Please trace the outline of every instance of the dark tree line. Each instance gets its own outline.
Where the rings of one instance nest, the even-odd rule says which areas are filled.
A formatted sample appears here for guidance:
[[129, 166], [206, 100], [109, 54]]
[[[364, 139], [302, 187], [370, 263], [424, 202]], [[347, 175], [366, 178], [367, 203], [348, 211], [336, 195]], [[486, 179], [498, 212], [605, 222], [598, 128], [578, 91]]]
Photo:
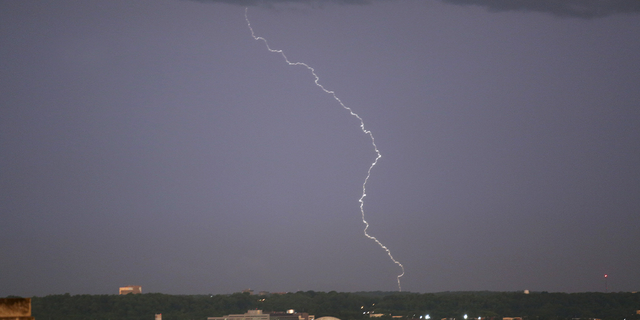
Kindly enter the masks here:
[[36, 320], [153, 320], [154, 314], [161, 313], [163, 320], [204, 320], [208, 317], [230, 314], [243, 313], [251, 309], [260, 309], [266, 312], [294, 309], [299, 312], [306, 312], [317, 317], [332, 316], [345, 320], [359, 320], [370, 319], [369, 313], [384, 314], [379, 320], [390, 320], [394, 316], [401, 316], [405, 319], [417, 319], [428, 314], [431, 319], [453, 318], [463, 320], [464, 314], [468, 315], [469, 320], [480, 318], [500, 320], [504, 317], [521, 317], [525, 320], [563, 320], [567, 319], [640, 320], [636, 310], [640, 310], [640, 293], [557, 293], [535, 292], [528, 294], [517, 292], [453, 292], [420, 294], [414, 293], [367, 292], [346, 293], [342, 292], [320, 292], [308, 291], [302, 292], [263, 296], [238, 293], [229, 295], [171, 295], [155, 293], [120, 295], [53, 295], [32, 298], [32, 314]]

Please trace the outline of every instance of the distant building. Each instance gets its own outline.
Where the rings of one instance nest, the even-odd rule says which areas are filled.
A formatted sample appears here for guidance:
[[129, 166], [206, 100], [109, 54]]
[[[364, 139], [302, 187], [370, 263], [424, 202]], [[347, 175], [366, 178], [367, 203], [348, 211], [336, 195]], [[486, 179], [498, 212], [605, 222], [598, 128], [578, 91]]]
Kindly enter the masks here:
[[273, 312], [269, 314], [270, 318], [270, 320], [315, 320], [315, 316], [314, 315], [310, 315], [307, 313], [297, 313], [292, 309], [285, 312]]
[[[207, 320], [315, 320], [315, 316], [307, 313], [298, 313], [291, 309], [285, 312], [273, 312], [268, 314], [261, 311], [263, 310], [248, 310], [248, 312], [244, 314], [232, 314], [220, 317], [208, 317]], [[339, 319], [328, 317], [323, 317], [327, 320], [339, 320]]]
[[2, 298], [0, 301], [0, 320], [35, 320], [31, 315], [31, 298]]
[[248, 294], [253, 295], [253, 290], [251, 289], [246, 289], [241, 291], [243, 292], [241, 293], [250, 293]]
[[264, 314], [263, 315], [262, 310], [249, 310], [247, 313], [243, 314], [232, 314], [220, 317], [207, 317], [207, 320], [270, 320], [270, 318], [269, 314]]
[[141, 286], [128, 286], [124, 287], [120, 287], [119, 289], [119, 293], [120, 295], [133, 294], [138, 294], [142, 293], [141, 290]]

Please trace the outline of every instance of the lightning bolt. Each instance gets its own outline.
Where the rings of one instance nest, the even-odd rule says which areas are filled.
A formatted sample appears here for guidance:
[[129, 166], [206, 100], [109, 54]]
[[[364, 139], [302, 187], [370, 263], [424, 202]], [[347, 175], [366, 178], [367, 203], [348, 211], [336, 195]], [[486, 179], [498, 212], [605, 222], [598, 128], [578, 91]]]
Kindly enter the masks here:
[[267, 49], [272, 53], [279, 53], [284, 59], [289, 66], [302, 66], [308, 69], [314, 78], [315, 78], [314, 83], [326, 93], [331, 95], [342, 107], [359, 120], [361, 130], [370, 137], [374, 149], [376, 153], [376, 157], [368, 169], [367, 174], [362, 186], [362, 194], [359, 200], [362, 220], [365, 225], [364, 231], [364, 235], [368, 238], [374, 241], [384, 250], [385, 250], [391, 260], [401, 268], [402, 272], [397, 276], [397, 280], [399, 291], [402, 291], [400, 278], [405, 274], [404, 266], [392, 256], [391, 251], [375, 237], [368, 234], [367, 231], [369, 224], [365, 218], [364, 205], [364, 199], [366, 196], [366, 185], [370, 177], [372, 169], [378, 162], [382, 155], [378, 149], [373, 135], [371, 131], [366, 129], [363, 119], [356, 113], [342, 102], [337, 96], [334, 91], [326, 89], [324, 86], [319, 83], [320, 78], [316, 73], [314, 68], [303, 62], [291, 62], [284, 53], [283, 50], [276, 49], [272, 49], [269, 45], [266, 39], [260, 36], [256, 36], [250, 22], [248, 15], [248, 8], [245, 6], [245, 19], [252, 36], [254, 40], [260, 40], [264, 42]]

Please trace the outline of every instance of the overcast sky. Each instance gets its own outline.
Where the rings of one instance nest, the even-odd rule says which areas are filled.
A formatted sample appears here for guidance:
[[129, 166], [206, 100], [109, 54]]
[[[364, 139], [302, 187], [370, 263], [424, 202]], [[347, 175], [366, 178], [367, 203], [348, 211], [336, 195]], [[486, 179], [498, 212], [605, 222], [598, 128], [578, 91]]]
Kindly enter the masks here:
[[307, 68], [291, 66], [252, 37], [244, 17], [246, 4], [253, 31], [290, 58], [313, 66], [322, 83], [363, 119], [382, 155], [368, 182], [364, 209], [370, 233], [388, 247], [407, 272], [401, 279], [403, 291], [428, 292], [467, 290], [580, 292], [605, 290], [604, 274], [609, 274], [608, 291], [640, 291], [640, 18], [636, 1], [519, 1], [515, 7], [504, 1], [475, 2], [462, 0], [334, 1], [194, 1], [179, 0], [1, 1], [0, 11], [0, 295], [41, 296], [51, 294], [115, 294], [120, 286], [141, 285], [143, 291], [173, 294], [230, 293], [249, 288], [259, 291], [398, 291], [396, 276], [402, 271], [376, 243], [364, 236], [358, 200], [368, 168], [377, 156], [368, 136], [361, 131], [360, 122], [317, 86]]

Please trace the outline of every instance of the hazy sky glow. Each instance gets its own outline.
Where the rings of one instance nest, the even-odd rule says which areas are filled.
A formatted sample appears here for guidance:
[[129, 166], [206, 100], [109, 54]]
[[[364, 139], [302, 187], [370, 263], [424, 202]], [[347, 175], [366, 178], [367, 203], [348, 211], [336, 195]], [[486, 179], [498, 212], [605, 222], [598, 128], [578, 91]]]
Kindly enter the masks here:
[[252, 38], [244, 18], [245, 4], [256, 35], [267, 38], [272, 48], [283, 49], [291, 61], [302, 61], [315, 68], [322, 84], [362, 117], [382, 154], [367, 185], [365, 208], [370, 234], [378, 238], [405, 267], [402, 290], [416, 292], [467, 290], [603, 291], [606, 272], [610, 291], [640, 291], [640, 89], [640, 18], [636, 1], [590, 1], [555, 7], [548, 1], [519, 1], [521, 8], [504, 7], [509, 2], [449, 0], [437, 1], [149, 1], [26, 1], [0, 1], [0, 256], [0, 296], [117, 293], [118, 286], [141, 285], [144, 292], [183, 294], [236, 292], [246, 288], [270, 291], [326, 291], [397, 290], [396, 275], [401, 271], [376, 244], [364, 236], [358, 201], [367, 171], [376, 154], [356, 119], [315, 85], [307, 69], [290, 65]]

